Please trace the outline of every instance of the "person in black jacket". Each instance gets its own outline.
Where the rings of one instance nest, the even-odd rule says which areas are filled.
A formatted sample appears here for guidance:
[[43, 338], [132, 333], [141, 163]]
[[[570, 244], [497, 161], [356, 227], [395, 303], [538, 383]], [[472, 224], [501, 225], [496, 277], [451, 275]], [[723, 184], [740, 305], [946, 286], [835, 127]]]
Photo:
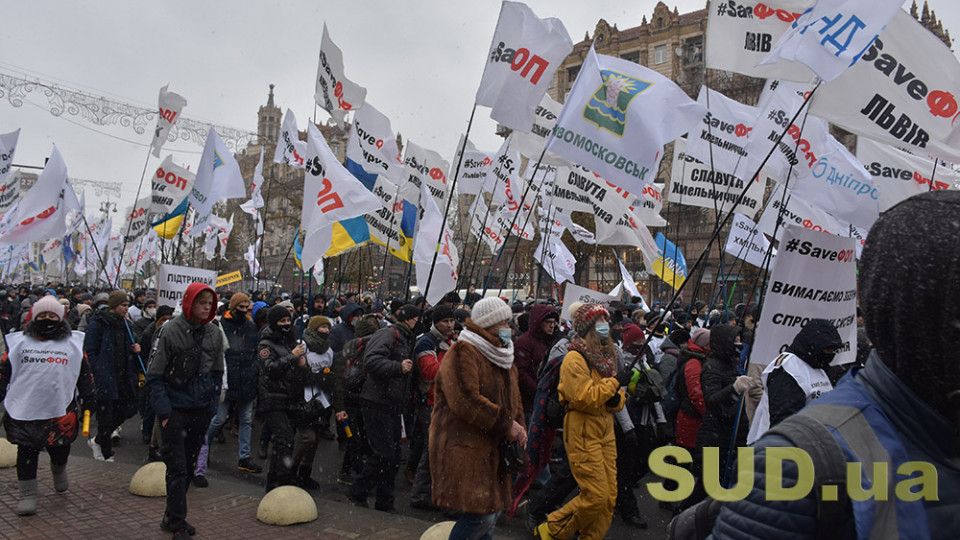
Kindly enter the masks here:
[[335, 353], [340, 351], [345, 343], [355, 337], [355, 324], [364, 313], [362, 305], [354, 302], [350, 302], [341, 310], [342, 322], [334, 326], [329, 337], [329, 343], [330, 347]]
[[737, 326], [726, 324], [718, 324], [711, 328], [710, 341], [710, 353], [704, 364], [701, 374], [701, 386], [706, 407], [697, 436], [697, 446], [702, 450], [708, 447], [720, 447], [720, 464], [719, 471], [712, 471], [704, 467], [703, 475], [718, 475], [717, 482], [722, 482], [727, 462], [727, 451], [736, 428], [736, 446], [745, 446], [749, 425], [745, 409], [740, 403], [740, 395], [760, 382], [753, 378], [739, 374], [737, 367], [739, 356], [740, 330]]
[[227, 383], [226, 392], [210, 425], [207, 435], [207, 440], [212, 441], [214, 436], [223, 426], [227, 419], [231, 407], [236, 406], [239, 427], [238, 440], [238, 470], [259, 474], [263, 469], [250, 457], [253, 407], [257, 392], [257, 382], [259, 371], [259, 364], [256, 356], [258, 337], [256, 326], [248, 315], [251, 309], [250, 297], [243, 293], [235, 293], [230, 300], [229, 309], [220, 320], [220, 324], [227, 338], [229, 345], [225, 352]]
[[394, 512], [394, 484], [401, 457], [401, 408], [410, 398], [410, 376], [413, 366], [415, 335], [413, 331], [422, 312], [415, 305], [407, 304], [397, 312], [397, 324], [377, 331], [365, 347], [363, 365], [367, 375], [361, 393], [362, 413], [366, 436], [371, 452], [365, 463], [361, 474], [351, 485], [348, 495], [349, 500], [359, 506], [367, 506], [367, 494], [376, 486], [376, 510]]
[[298, 413], [298, 407], [303, 401], [303, 381], [308, 378], [310, 371], [306, 358], [306, 345], [297, 343], [293, 332], [290, 314], [285, 307], [277, 305], [270, 308], [268, 315], [268, 323], [261, 332], [258, 353], [261, 375], [259, 379], [259, 410], [263, 413], [266, 426], [272, 433], [273, 452], [270, 459], [266, 488], [267, 492], [279, 486], [296, 484], [292, 473], [294, 434], [293, 419]]
[[191, 283], [183, 295], [183, 313], [170, 320], [159, 329], [147, 369], [147, 384], [150, 388], [151, 405], [162, 425], [162, 443], [161, 450], [166, 466], [166, 509], [160, 525], [161, 529], [174, 533], [173, 539], [187, 540], [196, 530], [186, 521], [187, 509], [186, 494], [207, 429], [218, 402], [223, 374], [223, 338], [218, 326], [211, 323], [215, 316], [217, 296], [213, 289], [202, 283]]

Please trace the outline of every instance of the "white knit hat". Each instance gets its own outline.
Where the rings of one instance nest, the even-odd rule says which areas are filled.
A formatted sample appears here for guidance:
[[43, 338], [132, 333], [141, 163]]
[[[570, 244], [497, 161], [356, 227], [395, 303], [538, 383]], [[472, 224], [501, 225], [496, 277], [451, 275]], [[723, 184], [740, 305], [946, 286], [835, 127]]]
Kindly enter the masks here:
[[470, 317], [475, 324], [482, 328], [489, 328], [501, 322], [506, 321], [512, 318], [513, 314], [511, 309], [504, 301], [497, 297], [487, 297], [475, 303], [470, 313]]
[[52, 312], [62, 319], [64, 316], [65, 307], [52, 295], [47, 295], [35, 302], [31, 308], [30, 314], [32, 319], [41, 313], [46, 312]]

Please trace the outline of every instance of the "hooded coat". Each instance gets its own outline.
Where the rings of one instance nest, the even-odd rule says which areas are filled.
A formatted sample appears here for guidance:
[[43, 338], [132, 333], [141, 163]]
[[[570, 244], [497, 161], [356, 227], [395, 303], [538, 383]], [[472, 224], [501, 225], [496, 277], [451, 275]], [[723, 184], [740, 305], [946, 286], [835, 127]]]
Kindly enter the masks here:
[[93, 314], [85, 330], [84, 343], [83, 347], [93, 372], [98, 399], [107, 400], [124, 400], [136, 404], [136, 387], [137, 375], [141, 370], [138, 359], [129, 351], [132, 344], [123, 320], [107, 311], [101, 310]]
[[258, 334], [255, 323], [245, 316], [238, 317], [237, 312], [230, 310], [225, 313], [220, 322], [229, 345], [225, 352], [225, 361], [227, 369], [227, 390], [226, 397], [227, 401], [249, 402], [256, 398], [259, 370], [259, 363], [256, 355], [258, 340]]
[[258, 408], [262, 412], [278, 411], [295, 412], [304, 403], [303, 394], [304, 384], [310, 379], [311, 371], [308, 365], [300, 366], [292, 351], [296, 344], [291, 331], [286, 335], [268, 324], [261, 331], [258, 347], [258, 358], [260, 363], [259, 394]]
[[529, 412], [533, 411], [534, 399], [537, 389], [537, 373], [545, 361], [548, 352], [556, 340], [553, 334], [545, 334], [540, 328], [541, 323], [551, 315], [557, 318], [556, 311], [549, 305], [535, 305], [530, 313], [529, 326], [528, 330], [516, 340], [514, 347], [515, 363], [518, 371], [520, 392], [522, 397], [524, 410]]
[[[499, 443], [506, 438], [513, 421], [523, 424], [524, 419], [519, 390], [517, 369], [513, 365], [508, 371], [496, 366], [474, 346], [459, 340], [447, 352], [435, 382], [435, 401], [428, 438], [433, 501], [437, 506], [478, 514], [489, 514], [511, 507], [511, 476], [499, 468]], [[501, 344], [498, 337], [477, 326], [468, 318], [466, 327], [496, 346]]]
[[[818, 361], [817, 356], [824, 349], [839, 349], [843, 344], [839, 333], [833, 324], [823, 319], [811, 319], [795, 337], [788, 350], [814, 369], [826, 370], [828, 366]], [[805, 392], [791, 375], [784, 368], [776, 368], [767, 377], [765, 390], [769, 404], [770, 426], [774, 426], [804, 407], [807, 401]]]
[[[147, 368], [147, 384], [150, 388], [150, 398], [153, 409], [161, 420], [166, 419], [174, 408], [207, 408], [212, 415], [218, 403], [224, 368], [222, 331], [212, 322], [217, 311], [212, 306], [205, 320], [196, 323], [190, 318], [195, 299], [203, 291], [210, 291], [213, 295], [213, 306], [217, 305], [217, 295], [213, 289], [203, 283], [191, 283], [183, 295], [183, 313], [172, 318], [159, 328]], [[199, 368], [183, 388], [177, 388], [168, 383], [166, 376], [170, 369], [176, 369], [176, 363], [182, 363], [191, 354], [199, 354]]]
[[362, 306], [354, 301], [346, 304], [341, 310], [342, 322], [334, 326], [331, 331], [329, 338], [329, 344], [335, 353], [340, 351], [343, 347], [345, 343], [355, 337], [355, 327], [350, 320], [351, 316], [355, 316], [362, 314], [363, 310]]

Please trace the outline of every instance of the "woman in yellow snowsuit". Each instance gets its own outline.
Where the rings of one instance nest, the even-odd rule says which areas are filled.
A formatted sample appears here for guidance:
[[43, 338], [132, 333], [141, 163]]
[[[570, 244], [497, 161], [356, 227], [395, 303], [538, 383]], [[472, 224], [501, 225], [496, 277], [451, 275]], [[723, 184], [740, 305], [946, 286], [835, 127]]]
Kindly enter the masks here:
[[543, 539], [566, 539], [579, 531], [581, 540], [598, 540], [603, 538], [611, 523], [617, 494], [616, 463], [616, 449], [613, 414], [624, 407], [624, 395], [622, 389], [629, 381], [633, 369], [626, 369], [617, 374], [617, 347], [610, 338], [609, 313], [600, 304], [584, 304], [573, 310], [575, 335], [571, 340], [568, 353], [562, 363], [558, 388], [560, 399], [567, 407], [564, 422], [564, 443], [572, 472], [581, 492], [561, 508], [548, 515], [547, 521], [536, 528], [537, 537]]

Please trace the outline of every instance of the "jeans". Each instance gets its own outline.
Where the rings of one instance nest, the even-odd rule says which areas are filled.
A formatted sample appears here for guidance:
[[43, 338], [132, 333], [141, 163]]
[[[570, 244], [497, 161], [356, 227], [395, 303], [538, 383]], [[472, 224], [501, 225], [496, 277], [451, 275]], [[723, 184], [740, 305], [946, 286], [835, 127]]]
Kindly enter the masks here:
[[[238, 448], [238, 458], [242, 460], [250, 457], [251, 445], [251, 438], [253, 415], [253, 400], [237, 402], [237, 411], [239, 423]], [[224, 425], [229, 415], [230, 406], [234, 403], [229, 401], [224, 401], [219, 404], [216, 414], [211, 422], [207, 435], [207, 441], [212, 440], [217, 431]]]
[[463, 513], [454, 526], [449, 536], [449, 540], [492, 540], [497, 519], [500, 512], [496, 512], [491, 514], [477, 514]]

